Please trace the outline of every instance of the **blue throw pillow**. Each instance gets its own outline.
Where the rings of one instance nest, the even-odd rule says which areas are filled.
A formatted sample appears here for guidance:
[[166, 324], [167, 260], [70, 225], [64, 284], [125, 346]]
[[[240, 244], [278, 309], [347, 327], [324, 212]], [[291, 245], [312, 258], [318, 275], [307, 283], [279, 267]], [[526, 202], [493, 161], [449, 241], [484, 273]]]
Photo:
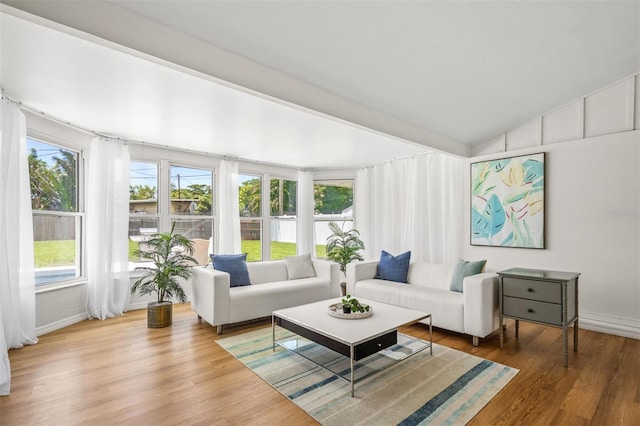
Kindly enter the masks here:
[[406, 283], [410, 261], [411, 251], [406, 252], [396, 256], [394, 256], [382, 249], [377, 269], [376, 279], [380, 279], [397, 282]]
[[450, 286], [451, 291], [463, 292], [463, 281], [465, 277], [481, 273], [484, 269], [487, 260], [484, 260], [473, 262], [461, 260], [456, 264], [452, 278]]
[[220, 255], [212, 254], [211, 257], [214, 269], [220, 271], [229, 273], [230, 277], [230, 286], [232, 287], [249, 285], [251, 284], [246, 262], [246, 254], [230, 255]]

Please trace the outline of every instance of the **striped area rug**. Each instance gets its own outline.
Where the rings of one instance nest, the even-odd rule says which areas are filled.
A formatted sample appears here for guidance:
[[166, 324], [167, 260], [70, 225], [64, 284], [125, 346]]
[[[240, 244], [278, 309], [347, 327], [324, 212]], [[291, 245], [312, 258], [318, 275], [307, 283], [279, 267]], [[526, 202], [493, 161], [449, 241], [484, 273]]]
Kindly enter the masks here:
[[349, 359], [314, 343], [306, 341], [281, 328], [276, 328], [277, 340], [295, 336], [292, 341], [303, 342], [296, 349], [310, 353], [333, 371], [321, 367], [297, 353], [279, 346], [272, 351], [272, 329], [268, 328], [218, 340], [218, 344], [239, 360], [265, 381], [284, 395], [323, 425], [462, 425], [470, 420], [517, 374], [518, 370], [452, 349], [434, 344], [432, 356], [427, 349], [383, 370], [385, 358], [407, 351], [408, 346], [425, 343], [409, 336], [399, 335], [398, 344], [387, 351], [387, 355], [369, 357], [359, 362], [357, 372], [367, 375], [374, 368], [382, 371], [364, 378], [355, 384], [355, 397], [351, 398], [351, 384], [339, 376], [348, 377]]

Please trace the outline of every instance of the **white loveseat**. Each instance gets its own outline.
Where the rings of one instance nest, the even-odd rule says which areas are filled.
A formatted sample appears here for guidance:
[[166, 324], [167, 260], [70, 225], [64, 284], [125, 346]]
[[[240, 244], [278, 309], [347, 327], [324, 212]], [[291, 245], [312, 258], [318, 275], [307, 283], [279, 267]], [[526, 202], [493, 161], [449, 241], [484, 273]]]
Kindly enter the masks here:
[[290, 307], [327, 299], [339, 295], [340, 270], [337, 263], [320, 260], [312, 260], [316, 277], [289, 280], [287, 265], [283, 259], [273, 261], [249, 262], [247, 264], [251, 285], [230, 287], [230, 274], [213, 269], [210, 265], [204, 268], [198, 267], [193, 268], [191, 307], [204, 320], [217, 328], [217, 333], [221, 335], [223, 325], [271, 316], [273, 310]]
[[463, 281], [463, 292], [451, 291], [450, 285], [456, 264], [435, 264], [416, 262], [409, 265], [406, 283], [375, 279], [378, 261], [350, 263], [347, 268], [347, 292], [354, 297], [358, 297], [431, 313], [433, 325], [440, 328], [471, 335], [473, 339], [473, 345], [478, 347], [479, 339], [487, 336], [499, 327], [498, 310], [498, 276], [494, 273], [482, 273], [466, 277]]

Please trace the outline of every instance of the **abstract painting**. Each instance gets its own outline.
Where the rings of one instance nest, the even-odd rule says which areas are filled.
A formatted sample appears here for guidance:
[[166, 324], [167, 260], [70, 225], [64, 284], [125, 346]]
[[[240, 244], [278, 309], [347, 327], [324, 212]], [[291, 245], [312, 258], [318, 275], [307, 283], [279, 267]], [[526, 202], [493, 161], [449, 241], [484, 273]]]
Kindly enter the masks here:
[[545, 247], [544, 232], [545, 153], [532, 154], [474, 163], [471, 164], [471, 245], [506, 247], [531, 248], [541, 249]]

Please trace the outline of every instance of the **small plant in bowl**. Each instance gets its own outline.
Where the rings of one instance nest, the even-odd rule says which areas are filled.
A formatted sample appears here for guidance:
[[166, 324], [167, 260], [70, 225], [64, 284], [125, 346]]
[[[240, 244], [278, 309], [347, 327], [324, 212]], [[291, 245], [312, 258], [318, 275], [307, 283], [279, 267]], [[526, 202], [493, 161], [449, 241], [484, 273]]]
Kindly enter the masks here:
[[348, 293], [341, 301], [342, 305], [343, 313], [347, 314], [354, 312], [367, 312], [371, 309], [368, 305], [364, 305], [359, 302], [356, 298], [352, 298]]

